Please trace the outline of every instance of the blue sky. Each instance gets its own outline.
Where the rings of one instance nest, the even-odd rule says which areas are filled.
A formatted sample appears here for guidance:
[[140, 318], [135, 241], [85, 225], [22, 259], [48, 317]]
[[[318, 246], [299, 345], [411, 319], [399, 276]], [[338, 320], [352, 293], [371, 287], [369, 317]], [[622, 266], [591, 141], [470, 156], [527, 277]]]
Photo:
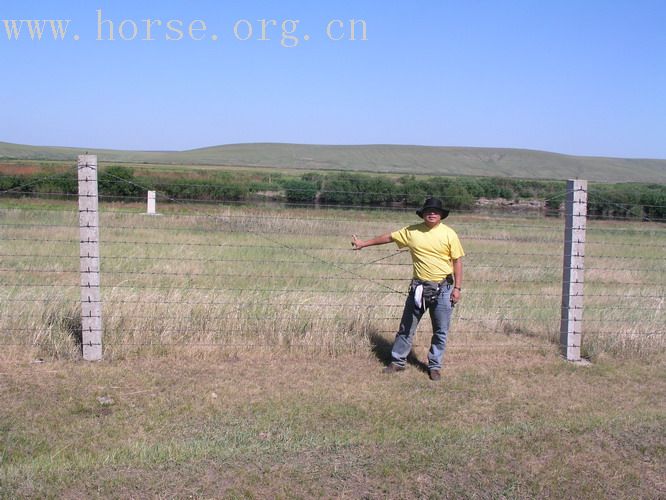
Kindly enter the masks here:
[[[379, 1], [267, 1], [48, 1], [4, 0], [0, 5], [0, 60], [4, 71], [0, 86], [0, 142], [97, 148], [180, 150], [222, 144], [254, 142], [286, 142], [320, 144], [402, 144], [528, 148], [578, 155], [666, 158], [666, 2], [658, 0]], [[26, 24], [22, 25], [20, 39], [8, 39], [4, 20], [70, 19], [64, 40], [54, 40], [48, 24], [41, 40], [31, 39]], [[362, 40], [358, 22], [355, 40], [349, 40], [351, 19], [365, 21], [367, 40]], [[295, 47], [282, 46], [283, 22], [286, 30], [299, 39]], [[146, 18], [154, 21], [148, 41]], [[266, 20], [265, 41], [262, 37], [262, 19]], [[284, 45], [294, 44], [294, 39], [285, 37]]]

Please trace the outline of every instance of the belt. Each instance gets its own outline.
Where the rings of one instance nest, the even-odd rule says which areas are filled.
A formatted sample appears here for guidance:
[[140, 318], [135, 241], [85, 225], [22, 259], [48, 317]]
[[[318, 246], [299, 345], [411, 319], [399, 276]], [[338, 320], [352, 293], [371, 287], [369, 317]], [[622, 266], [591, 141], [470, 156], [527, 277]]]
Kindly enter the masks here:
[[442, 281], [436, 282], [431, 281], [427, 280], [423, 280], [416, 278], [412, 278], [411, 282], [413, 286], [417, 286], [421, 284], [430, 283], [436, 283], [439, 285], [448, 284], [450, 285], [454, 283], [453, 276], [453, 274], [448, 274]]

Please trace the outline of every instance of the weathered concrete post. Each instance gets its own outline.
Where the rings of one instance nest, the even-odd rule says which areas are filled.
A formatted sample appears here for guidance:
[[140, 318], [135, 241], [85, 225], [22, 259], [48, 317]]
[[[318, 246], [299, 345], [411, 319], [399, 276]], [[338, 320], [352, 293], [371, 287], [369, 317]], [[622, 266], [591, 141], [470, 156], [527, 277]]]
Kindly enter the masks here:
[[584, 263], [587, 211], [587, 180], [567, 180], [567, 195], [565, 211], [565, 231], [563, 269], [560, 340], [561, 353], [570, 361], [581, 361], [581, 348], [584, 284]]
[[78, 160], [79, 218], [80, 228], [80, 268], [82, 339], [83, 355], [83, 360], [94, 361], [102, 360], [102, 313], [100, 289], [99, 219], [98, 210], [97, 155], [79, 155]]

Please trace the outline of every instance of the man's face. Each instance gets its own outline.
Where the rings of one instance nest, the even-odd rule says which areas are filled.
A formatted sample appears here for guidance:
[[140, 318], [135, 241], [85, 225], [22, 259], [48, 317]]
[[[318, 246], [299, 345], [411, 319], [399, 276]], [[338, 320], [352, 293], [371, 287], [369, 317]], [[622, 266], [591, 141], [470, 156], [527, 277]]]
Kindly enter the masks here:
[[441, 222], [441, 215], [439, 211], [432, 209], [427, 209], [423, 211], [423, 219], [427, 226], [432, 228]]

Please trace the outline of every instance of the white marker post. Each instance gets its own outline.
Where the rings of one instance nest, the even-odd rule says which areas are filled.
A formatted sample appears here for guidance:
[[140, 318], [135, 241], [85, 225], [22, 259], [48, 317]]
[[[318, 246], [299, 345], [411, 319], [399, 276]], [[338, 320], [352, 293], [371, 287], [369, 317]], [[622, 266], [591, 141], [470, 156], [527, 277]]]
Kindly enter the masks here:
[[148, 191], [147, 198], [147, 214], [150, 215], [155, 215], [156, 213], [156, 191]]
[[83, 359], [89, 361], [97, 361], [102, 359], [102, 319], [100, 287], [99, 238], [98, 194], [97, 173], [97, 155], [79, 155], [78, 160], [79, 218], [80, 230], [80, 268], [82, 339]]
[[565, 234], [563, 268], [560, 343], [562, 355], [569, 361], [581, 362], [581, 348], [584, 284], [584, 262], [586, 231], [587, 205], [587, 180], [568, 180], [565, 216]]

